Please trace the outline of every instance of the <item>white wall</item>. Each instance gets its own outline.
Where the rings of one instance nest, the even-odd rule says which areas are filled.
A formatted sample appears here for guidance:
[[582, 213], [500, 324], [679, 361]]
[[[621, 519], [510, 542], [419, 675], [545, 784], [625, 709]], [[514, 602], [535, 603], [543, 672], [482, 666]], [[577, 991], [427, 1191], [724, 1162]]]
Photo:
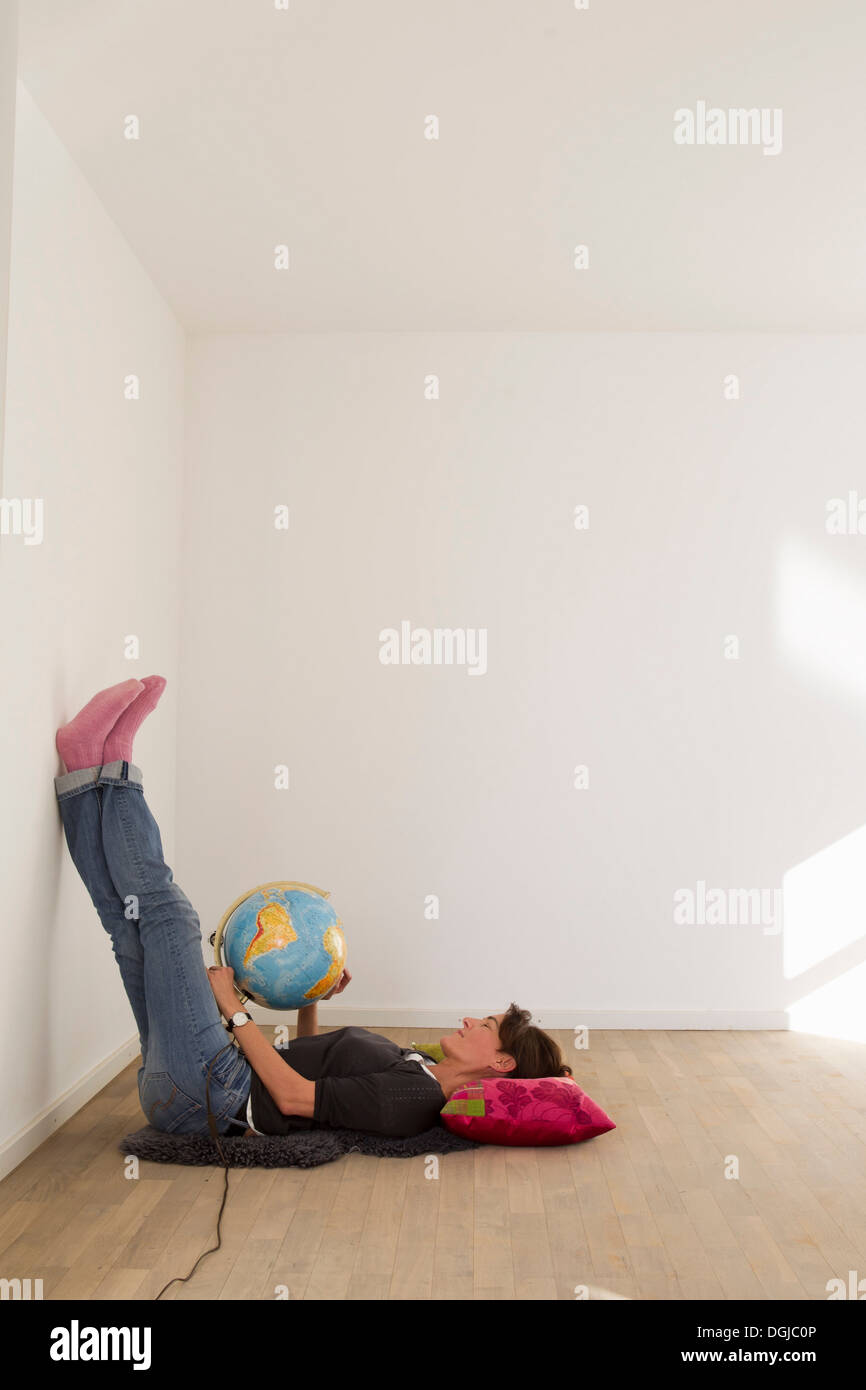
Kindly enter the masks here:
[[[863, 537], [828, 536], [825, 503], [861, 482], [866, 426], [860, 406], [866, 351], [863, 335], [230, 335], [190, 338], [178, 796], [179, 875], [209, 931], [237, 895], [263, 881], [293, 877], [329, 888], [345, 926], [354, 981], [325, 1021], [452, 1024], [462, 1012], [499, 1012], [514, 998], [549, 1026], [782, 1026], [799, 999], [815, 996], [841, 1032], [836, 996], [863, 978], [863, 936], [855, 909], [831, 932], [819, 891], [810, 897], [792, 870], [866, 824], [866, 684], [858, 652], [866, 613]], [[796, 945], [758, 924], [675, 926], [672, 895], [702, 880], [711, 888], [784, 890], [798, 934]], [[401, 623], [489, 630], [489, 672], [379, 664], [379, 631]], [[864, 855], [847, 854], [847, 903], [864, 902]], [[273, 530], [272, 508], [291, 507], [289, 533]], [[424, 399], [425, 374], [441, 375], [441, 400]], [[741, 400], [723, 398], [726, 374], [741, 376]], [[426, 894], [441, 896], [439, 922], [424, 920]], [[574, 530], [573, 508], [588, 503], [590, 531]], [[288, 763], [290, 790], [274, 790], [273, 768]], [[573, 789], [574, 765], [589, 765], [589, 789]], [[740, 660], [724, 659], [726, 636], [739, 636]]]
[[[0, 10], [0, 403], [3, 396], [6, 368], [9, 295], [9, 267], [11, 236], [11, 217], [17, 60], [18, 50], [18, 0], [7, 0]], [[5, 412], [0, 404], [0, 496], [3, 488], [3, 445]]]
[[[4, 717], [0, 723], [3, 796], [0, 805], [0, 928], [6, 1008], [17, 1010], [15, 1033], [5, 1026], [0, 1084], [0, 1171], [8, 1168], [138, 1053], [136, 1027], [107, 938], [65, 846], [52, 780], [60, 769], [53, 735], [98, 689], [133, 675], [161, 672], [169, 681], [160, 707], [141, 730], [134, 749], [170, 856], [173, 852], [177, 678], [177, 563], [182, 446], [183, 336], [178, 324], [24, 88], [18, 84], [4, 495], [44, 501], [43, 543], [28, 546], [21, 535], [0, 537], [0, 617]], [[123, 642], [128, 633], [140, 637], [141, 661], [125, 661]], [[141, 400], [124, 400], [125, 374], [140, 374]]]

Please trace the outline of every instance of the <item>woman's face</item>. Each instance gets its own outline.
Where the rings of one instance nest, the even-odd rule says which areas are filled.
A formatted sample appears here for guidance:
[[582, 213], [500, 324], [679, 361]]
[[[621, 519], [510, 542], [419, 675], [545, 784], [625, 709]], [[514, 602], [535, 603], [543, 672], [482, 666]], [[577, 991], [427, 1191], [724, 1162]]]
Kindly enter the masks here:
[[505, 1016], [504, 1014], [479, 1018], [468, 1016], [464, 1018], [459, 1029], [440, 1040], [444, 1055], [450, 1059], [457, 1061], [468, 1070], [479, 1071], [494, 1064], [501, 1049], [499, 1026]]

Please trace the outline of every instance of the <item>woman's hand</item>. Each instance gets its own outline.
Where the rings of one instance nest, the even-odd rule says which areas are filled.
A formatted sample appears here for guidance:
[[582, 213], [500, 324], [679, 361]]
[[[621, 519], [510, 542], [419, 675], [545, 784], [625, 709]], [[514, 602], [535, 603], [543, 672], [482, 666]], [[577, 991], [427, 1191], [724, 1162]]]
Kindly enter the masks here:
[[327, 993], [320, 997], [322, 1000], [326, 1000], [343, 991], [351, 980], [352, 976], [348, 969], [344, 968], [340, 977], [336, 984]]
[[231, 966], [211, 966], [208, 971], [208, 976], [214, 996], [222, 1014], [227, 1020], [241, 1008], [239, 997], [234, 985], [234, 972]]

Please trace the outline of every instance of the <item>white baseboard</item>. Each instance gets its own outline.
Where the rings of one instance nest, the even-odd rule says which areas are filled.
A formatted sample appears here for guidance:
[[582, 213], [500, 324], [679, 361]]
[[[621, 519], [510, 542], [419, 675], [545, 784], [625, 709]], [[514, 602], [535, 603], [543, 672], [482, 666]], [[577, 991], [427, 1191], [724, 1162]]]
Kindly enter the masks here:
[[[785, 1030], [791, 1026], [785, 1010], [749, 1011], [635, 1011], [550, 1009], [533, 1012], [533, 1024], [544, 1029], [571, 1031], [579, 1026], [592, 1029], [661, 1031], [670, 1030]], [[439, 1028], [449, 1033], [459, 1027], [461, 1015], [451, 1009], [420, 1010], [416, 1008], [397, 1009], [336, 1007], [324, 1005], [318, 1009], [319, 1024], [324, 1027], [361, 1026], [369, 1028]], [[296, 1012], [279, 1013], [250, 1003], [246, 1007], [258, 1025], [295, 1024]], [[466, 1010], [464, 1016], [484, 1017], [490, 1006], [489, 1000], [486, 1006]]]
[[[671, 1030], [788, 1030], [790, 1026], [786, 1011], [589, 1011], [553, 1009], [534, 1012], [532, 1021], [539, 1027], [554, 1030], [565, 1029], [666, 1031]], [[6, 1176], [58, 1128], [115, 1077], [139, 1054], [137, 1034], [103, 1061], [0, 1148], [0, 1179]], [[378, 1028], [440, 1029], [444, 1035], [460, 1026], [458, 1013], [446, 1008], [433, 1010], [329, 1007], [325, 1005], [318, 1010], [318, 1021], [322, 1027], [364, 1026], [374, 1031]], [[296, 1011], [281, 1013], [252, 1004], [246, 1006], [258, 1025], [296, 1024]], [[484, 1017], [483, 1006], [464, 1015]]]
[[89, 1100], [113, 1080], [141, 1052], [137, 1034], [95, 1067], [21, 1130], [0, 1146], [0, 1181], [34, 1151]]

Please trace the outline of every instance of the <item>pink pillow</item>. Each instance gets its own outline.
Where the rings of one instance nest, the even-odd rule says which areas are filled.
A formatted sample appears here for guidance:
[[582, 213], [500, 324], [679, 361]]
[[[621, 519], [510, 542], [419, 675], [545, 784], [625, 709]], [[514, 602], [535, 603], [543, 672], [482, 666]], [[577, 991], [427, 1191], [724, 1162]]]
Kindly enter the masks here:
[[466, 1085], [455, 1092], [441, 1111], [442, 1122], [452, 1132], [477, 1141], [511, 1146], [535, 1146], [577, 1143], [616, 1128], [615, 1124], [599, 1106], [569, 1077], [510, 1079], [486, 1078]]

